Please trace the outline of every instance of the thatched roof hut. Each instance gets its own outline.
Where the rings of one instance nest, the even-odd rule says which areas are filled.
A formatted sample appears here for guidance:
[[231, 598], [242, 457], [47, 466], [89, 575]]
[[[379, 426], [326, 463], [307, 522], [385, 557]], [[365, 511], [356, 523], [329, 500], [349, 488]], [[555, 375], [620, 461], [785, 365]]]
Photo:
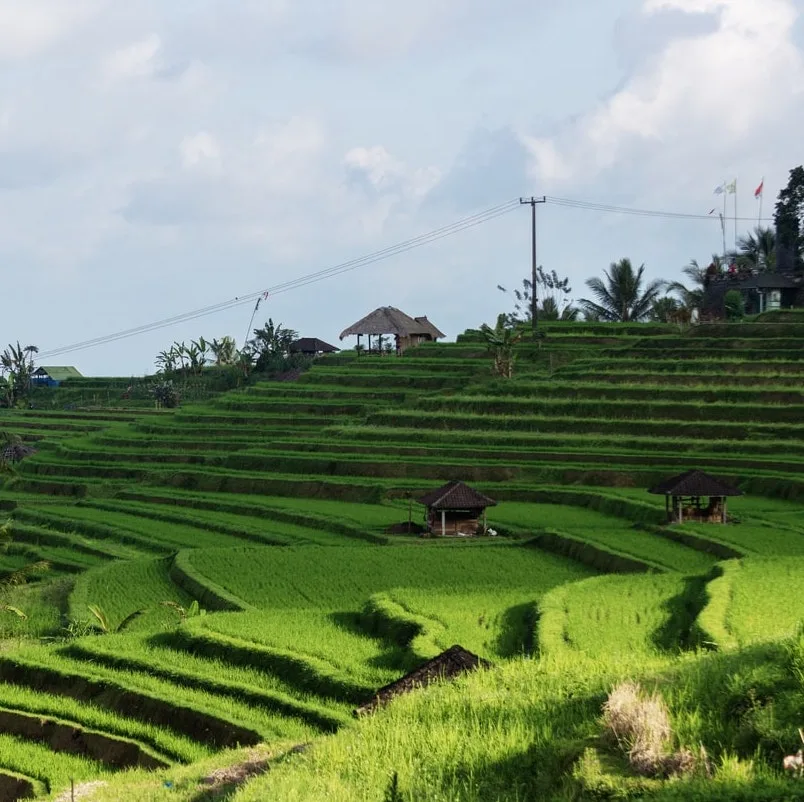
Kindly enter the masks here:
[[369, 340], [369, 351], [372, 336], [378, 337], [380, 342], [384, 335], [395, 336], [397, 344], [397, 351], [401, 353], [408, 347], [427, 341], [435, 341], [446, 336], [430, 322], [426, 316], [413, 318], [395, 307], [385, 306], [375, 310], [343, 331], [340, 335], [341, 341], [349, 336], [358, 336], [358, 344], [361, 336], [367, 336]]
[[[666, 499], [666, 509], [669, 521], [681, 523], [686, 520], [726, 523], [727, 517], [727, 497], [744, 495], [738, 488], [699, 470], [690, 470], [665, 480], [649, 490], [651, 494], [664, 495]], [[701, 502], [701, 498], [709, 498], [708, 506], [704, 507]]]
[[454, 645], [448, 649], [400, 679], [381, 688], [372, 699], [355, 710], [355, 716], [371, 712], [384, 705], [396, 696], [424, 687], [440, 679], [451, 679], [461, 674], [481, 667], [488, 668], [493, 664], [458, 645]]

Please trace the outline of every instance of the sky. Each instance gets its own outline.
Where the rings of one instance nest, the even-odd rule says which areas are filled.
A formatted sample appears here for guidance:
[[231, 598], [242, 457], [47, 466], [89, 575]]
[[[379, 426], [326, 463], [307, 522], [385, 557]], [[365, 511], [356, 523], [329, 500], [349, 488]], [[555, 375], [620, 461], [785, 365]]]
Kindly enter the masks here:
[[[800, 144], [804, 121], [804, 0], [406, 0], [130, 0], [0, 0], [0, 344], [19, 340], [47, 352], [244, 296], [370, 254], [523, 196], [549, 196], [609, 205], [705, 215], [723, 202], [712, 191], [725, 180], [737, 179], [738, 234], [756, 225], [755, 187], [765, 177], [764, 216], [770, 218], [777, 193], [802, 157]], [[316, 283], [269, 295], [256, 316], [338, 345], [340, 332], [379, 305], [429, 317], [450, 339], [512, 307], [496, 286], [516, 287], [530, 271], [530, 209], [516, 205], [509, 213], [435, 242]], [[538, 263], [570, 278], [573, 299], [585, 296], [585, 281], [624, 256], [645, 265], [648, 277], [675, 280], [691, 258], [706, 262], [723, 247], [718, 216], [700, 220], [623, 215], [547, 203], [538, 208]], [[251, 301], [212, 315], [87, 349], [39, 360], [43, 364], [73, 364], [85, 375], [140, 375], [153, 371], [155, 355], [175, 341], [231, 335], [242, 345], [253, 310]], [[734, 221], [728, 220], [728, 245], [734, 242]]]

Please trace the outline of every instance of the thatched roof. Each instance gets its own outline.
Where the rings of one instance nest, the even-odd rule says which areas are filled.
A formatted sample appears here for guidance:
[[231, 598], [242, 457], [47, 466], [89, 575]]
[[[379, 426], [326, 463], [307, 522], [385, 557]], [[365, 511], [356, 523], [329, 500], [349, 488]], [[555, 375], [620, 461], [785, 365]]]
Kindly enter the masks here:
[[653, 494], [672, 496], [697, 496], [716, 497], [739, 496], [744, 494], [739, 489], [731, 485], [713, 477], [699, 470], [691, 470], [677, 476], [667, 479], [648, 491]]
[[491, 506], [496, 506], [497, 502], [489, 497], [477, 491], [460, 481], [451, 481], [445, 485], [426, 494], [418, 499], [418, 502], [431, 509], [444, 510], [465, 510], [484, 509]]
[[333, 353], [341, 350], [317, 338], [300, 338], [291, 344], [289, 350], [294, 353]]
[[426, 317], [418, 318], [413, 318], [396, 308], [387, 306], [378, 308], [342, 332], [340, 336], [341, 341], [347, 336], [358, 335], [380, 335], [387, 334], [403, 336], [420, 335], [430, 335], [435, 339], [445, 337]]
[[416, 316], [415, 320], [425, 329], [425, 333], [429, 333], [434, 340], [445, 338], [446, 335], [439, 330], [435, 325], [430, 322], [426, 316]]
[[371, 700], [355, 710], [356, 715], [368, 713], [385, 704], [394, 697], [428, 685], [440, 679], [450, 679], [468, 671], [481, 667], [487, 668], [492, 666], [490, 662], [481, 658], [458, 645], [454, 645], [444, 652], [428, 661], [418, 668], [400, 679], [381, 688]]

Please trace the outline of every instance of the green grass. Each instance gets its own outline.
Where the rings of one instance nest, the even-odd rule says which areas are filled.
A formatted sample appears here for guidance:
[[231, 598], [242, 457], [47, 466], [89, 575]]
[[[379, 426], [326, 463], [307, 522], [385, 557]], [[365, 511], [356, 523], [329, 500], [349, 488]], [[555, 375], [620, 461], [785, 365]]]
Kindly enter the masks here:
[[544, 530], [570, 536], [626, 556], [634, 557], [666, 570], [672, 570], [687, 573], [705, 572], [714, 564], [715, 558], [711, 556], [678, 544], [650, 532], [636, 529], [629, 522], [596, 511], [556, 504], [531, 504], [508, 502], [491, 511], [491, 523], [526, 533], [534, 533]]
[[708, 585], [709, 602], [700, 615], [700, 624], [718, 646], [724, 648], [745, 646], [757, 642], [777, 640], [795, 635], [804, 620], [804, 613], [796, 603], [804, 588], [804, 559], [797, 557], [758, 558], [725, 562], [723, 575]]
[[243, 743], [256, 743], [260, 740], [291, 738], [307, 741], [318, 731], [296, 719], [211, 691], [182, 685], [141, 671], [107, 667], [98, 663], [72, 657], [52, 648], [24, 646], [16, 649], [14, 655], [0, 656], [0, 676], [18, 685], [35, 686], [44, 685], [48, 692], [67, 695], [82, 701], [95, 702], [116, 713], [168, 728], [205, 744], [218, 747]]
[[126, 618], [137, 611], [143, 611], [142, 615], [130, 624], [130, 629], [157, 628], [176, 625], [178, 615], [171, 609], [161, 604], [166, 601], [187, 607], [193, 599], [172, 582], [169, 575], [170, 559], [143, 559], [115, 563], [85, 572], [78, 579], [69, 600], [69, 611], [72, 618], [81, 621], [96, 622], [89, 609], [90, 605], [98, 606], [103, 610], [113, 631]]
[[365, 685], [378, 687], [398, 678], [399, 671], [394, 667], [391, 646], [363, 633], [356, 613], [344, 611], [331, 613], [312, 609], [279, 609], [208, 615], [188, 621], [188, 628], [193, 634], [202, 635], [210, 633], [289, 652], [329, 664], [336, 671], [353, 676]]
[[570, 561], [518, 547], [504, 544], [496, 548], [479, 548], [471, 543], [455, 543], [453, 548], [428, 548], [426, 541], [415, 545], [390, 548], [342, 547], [337, 548], [317, 547], [274, 549], [210, 549], [188, 553], [188, 561], [198, 572], [224, 587], [229, 592], [251, 604], [263, 608], [313, 608], [336, 611], [356, 609], [373, 593], [404, 586], [448, 592], [469, 591], [503, 586], [545, 588], [589, 573]]
[[211, 750], [196, 741], [145, 721], [119, 715], [102, 707], [75, 700], [66, 696], [35, 691], [29, 688], [0, 682], [0, 707], [78, 724], [82, 727], [137, 741], [148, 746], [170, 759], [185, 763], [195, 761], [211, 754]]
[[611, 576], [597, 577], [561, 586], [546, 594], [540, 603], [537, 628], [539, 652], [546, 657], [569, 656], [581, 653], [593, 658], [655, 651], [666, 645], [673, 633], [669, 632], [675, 612], [672, 601], [683, 594], [687, 583], [679, 575], [646, 575], [642, 576]]
[[35, 583], [9, 588], [0, 593], [0, 602], [16, 607], [26, 615], [23, 619], [10, 612], [0, 612], [0, 638], [36, 638], [58, 634], [62, 627], [62, 616], [67, 607], [67, 599], [72, 587], [73, 579], [61, 577]]
[[80, 756], [51, 751], [50, 746], [33, 743], [22, 738], [0, 733], [0, 768], [23, 774], [41, 781], [50, 793], [69, 789], [71, 780], [80, 781], [107, 777], [110, 772], [101, 763]]

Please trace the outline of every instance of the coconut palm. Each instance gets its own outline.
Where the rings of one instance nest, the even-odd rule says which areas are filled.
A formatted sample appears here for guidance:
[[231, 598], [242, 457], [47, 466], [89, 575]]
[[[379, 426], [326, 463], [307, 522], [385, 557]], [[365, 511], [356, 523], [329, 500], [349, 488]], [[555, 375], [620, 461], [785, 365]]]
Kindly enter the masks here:
[[762, 272], [775, 272], [776, 266], [776, 234], [774, 228], [758, 226], [750, 233], [738, 240], [738, 250], [734, 254], [737, 260], [738, 265], [747, 267]]
[[617, 262], [611, 264], [608, 271], [604, 270], [605, 281], [596, 277], [587, 280], [586, 283], [596, 300], [580, 299], [581, 307], [586, 316], [591, 316], [602, 321], [619, 322], [640, 321], [649, 317], [654, 303], [665, 286], [665, 282], [657, 280], [649, 282], [643, 289], [644, 263], [635, 271], [630, 259], [624, 258]]
[[[721, 257], [714, 254], [709, 267], [702, 267], [694, 258], [682, 269], [682, 273], [690, 280], [692, 286], [688, 287], [685, 283], [674, 281], [668, 284], [666, 288], [668, 295], [675, 293], [683, 308], [690, 310], [696, 308], [700, 309], [703, 303], [705, 291], [710, 276], [712, 272], [718, 273], [721, 269]], [[714, 265], [714, 272], [710, 269]]]

